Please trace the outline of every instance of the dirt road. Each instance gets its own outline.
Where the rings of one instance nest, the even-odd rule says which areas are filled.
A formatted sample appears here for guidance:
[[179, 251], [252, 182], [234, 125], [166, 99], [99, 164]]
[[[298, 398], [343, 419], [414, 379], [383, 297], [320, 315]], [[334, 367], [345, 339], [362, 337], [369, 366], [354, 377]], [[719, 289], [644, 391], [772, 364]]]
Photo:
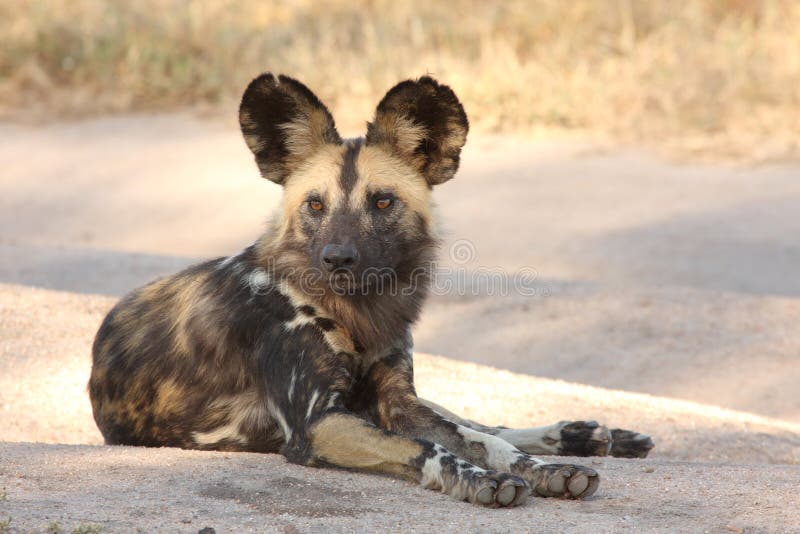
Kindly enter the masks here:
[[[538, 500], [513, 511], [480, 510], [397, 481], [357, 474], [298, 468], [277, 457], [102, 447], [85, 394], [92, 334], [116, 297], [135, 286], [200, 259], [232, 253], [252, 241], [279, 200], [280, 188], [259, 179], [245, 147], [234, 128], [181, 116], [106, 118], [39, 128], [0, 124], [0, 443], [0, 526], [10, 515], [12, 532], [43, 531], [52, 520], [66, 530], [97, 523], [108, 532], [196, 531], [210, 525], [219, 532], [396, 529], [432, 531], [618, 531], [800, 532], [798, 492], [800, 455], [800, 276], [800, 167], [789, 163], [755, 168], [674, 164], [631, 151], [602, 152], [581, 144], [535, 144], [514, 139], [480, 138], [469, 141], [459, 176], [436, 191], [445, 237], [438, 288], [415, 331], [419, 393], [473, 418], [513, 426], [592, 418], [650, 433], [658, 445], [648, 461], [594, 460], [605, 479], [595, 499], [582, 503]], [[513, 284], [522, 277], [527, 295]]]
[[[800, 339], [795, 330], [800, 318], [800, 167], [788, 164], [755, 168], [672, 164], [631, 151], [604, 153], [579, 144], [534, 144], [513, 139], [477, 138], [468, 141], [459, 176], [435, 190], [445, 236], [440, 279], [476, 281], [432, 298], [415, 335], [418, 349], [532, 374], [612, 388], [682, 398], [799, 422]], [[39, 128], [0, 124], [0, 281], [71, 291], [119, 295], [159, 274], [171, 272], [197, 259], [235, 252], [256, 237], [279, 199], [280, 187], [258, 178], [250, 155], [234, 127], [179, 116], [111, 118]], [[531, 296], [521, 296], [513, 287], [513, 275], [534, 273]], [[485, 272], [506, 274], [512, 282], [507, 297]], [[451, 261], [452, 246], [468, 256]]]
[[[737, 532], [800, 532], [797, 485], [800, 480], [800, 425], [705, 405], [528, 376], [424, 354], [415, 356], [418, 393], [470, 418], [510, 426], [528, 426], [562, 419], [595, 418], [614, 426], [639, 429], [652, 435], [658, 446], [647, 460], [575, 459], [599, 470], [604, 480], [596, 497], [581, 503], [535, 499], [521, 509], [500, 511], [475, 508], [403, 482], [374, 476], [292, 466], [276, 455], [201, 453], [176, 450], [105, 447], [94, 424], [85, 390], [90, 364], [90, 345], [95, 328], [115, 299], [0, 284], [0, 442], [0, 513], [0, 524], [11, 517], [12, 532], [42, 532], [54, 522], [67, 532], [79, 527], [103, 526], [103, 532], [195, 532], [207, 525], [219, 532], [328, 531], [358, 532], [391, 529], [408, 531], [577, 532], [630, 530]], [[57, 443], [83, 443], [95, 446], [66, 446]]]
[[102, 532], [158, 532], [193, 533], [210, 526], [218, 533], [309, 532], [617, 532], [800, 532], [800, 518], [790, 496], [800, 475], [800, 466], [747, 466], [656, 461], [595, 460], [592, 465], [604, 473], [603, 488], [596, 497], [582, 502], [535, 498], [519, 508], [492, 510], [454, 501], [448, 497], [411, 484], [381, 477], [294, 466], [277, 455], [223, 454], [165, 449], [155, 451], [124, 447], [0, 444], [0, 454], [5, 460], [7, 501], [0, 503], [0, 521], [10, 514], [12, 526], [20, 532], [45, 528], [55, 522], [67, 532], [79, 527], [102, 527]]

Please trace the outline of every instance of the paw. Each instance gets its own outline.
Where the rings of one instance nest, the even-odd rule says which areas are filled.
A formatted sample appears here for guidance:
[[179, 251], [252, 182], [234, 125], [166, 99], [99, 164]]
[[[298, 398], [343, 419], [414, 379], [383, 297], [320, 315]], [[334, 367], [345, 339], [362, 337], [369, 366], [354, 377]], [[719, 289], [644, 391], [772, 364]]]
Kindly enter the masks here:
[[471, 503], [492, 507], [513, 507], [523, 503], [530, 494], [530, 487], [522, 478], [506, 473], [499, 473], [492, 471], [487, 471], [480, 475], [476, 475], [470, 482], [471, 488], [468, 499]]
[[558, 454], [564, 456], [607, 456], [612, 448], [612, 433], [604, 426], [599, 425], [596, 421], [576, 421], [572, 422], [564, 422], [560, 432], [560, 441]]
[[613, 457], [632, 458], [645, 458], [654, 446], [652, 439], [647, 435], [628, 430], [620, 429], [615, 429], [611, 431], [612, 441], [610, 453]]
[[593, 469], [581, 466], [562, 464], [545, 464], [536, 466], [534, 473], [536, 479], [532, 484], [533, 492], [537, 495], [543, 497], [556, 497], [574, 499], [583, 499], [594, 494], [599, 485], [599, 475]]

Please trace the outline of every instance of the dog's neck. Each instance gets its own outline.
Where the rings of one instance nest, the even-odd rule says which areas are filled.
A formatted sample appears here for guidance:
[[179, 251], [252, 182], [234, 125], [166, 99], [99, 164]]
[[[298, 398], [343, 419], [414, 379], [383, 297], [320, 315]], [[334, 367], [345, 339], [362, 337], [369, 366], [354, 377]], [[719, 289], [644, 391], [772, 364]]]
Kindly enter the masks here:
[[381, 351], [393, 346], [405, 345], [411, 327], [418, 319], [429, 290], [433, 257], [436, 250], [434, 246], [420, 253], [419, 265], [412, 269], [406, 268], [396, 272], [391, 283], [344, 289], [334, 288], [319, 279], [303, 278], [306, 270], [302, 268], [305, 252], [267, 233], [253, 245], [253, 260], [258, 266], [267, 270], [271, 279], [287, 285], [294, 300], [311, 306], [337, 322], [348, 331], [358, 347], [368, 352]]
[[408, 285], [399, 288], [395, 291], [378, 293], [360, 292], [350, 295], [341, 295], [329, 292], [320, 297], [318, 301], [323, 309], [335, 320], [348, 330], [355, 341], [367, 351], [380, 351], [397, 344], [408, 336], [411, 327], [418, 319], [428, 291], [428, 284]]

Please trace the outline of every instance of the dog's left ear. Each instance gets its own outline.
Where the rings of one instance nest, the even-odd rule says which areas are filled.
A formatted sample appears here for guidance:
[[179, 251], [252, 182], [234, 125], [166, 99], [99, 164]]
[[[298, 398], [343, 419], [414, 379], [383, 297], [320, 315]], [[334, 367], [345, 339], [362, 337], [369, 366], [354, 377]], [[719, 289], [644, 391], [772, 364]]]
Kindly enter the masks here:
[[461, 149], [465, 143], [469, 127], [468, 120], [463, 108], [455, 94], [448, 86], [440, 84], [432, 78], [425, 76], [415, 81], [410, 80], [399, 83], [386, 94], [377, 107], [375, 118], [367, 127], [366, 145], [382, 146], [417, 170], [431, 186], [445, 182], [453, 177], [458, 168]]

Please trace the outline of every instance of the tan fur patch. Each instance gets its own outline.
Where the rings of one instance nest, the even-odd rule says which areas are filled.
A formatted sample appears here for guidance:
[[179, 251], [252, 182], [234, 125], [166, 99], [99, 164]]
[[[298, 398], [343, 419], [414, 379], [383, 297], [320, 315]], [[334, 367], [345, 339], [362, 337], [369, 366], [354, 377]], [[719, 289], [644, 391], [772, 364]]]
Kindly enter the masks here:
[[384, 135], [393, 139], [396, 149], [406, 156], [411, 157], [419, 144], [427, 136], [427, 131], [424, 126], [416, 123], [411, 119], [398, 113], [385, 113], [376, 117], [376, 125]]
[[166, 418], [171, 414], [180, 413], [183, 409], [186, 396], [185, 390], [178, 382], [173, 379], [167, 379], [159, 384], [153, 407], [155, 413]]
[[325, 332], [324, 335], [326, 342], [333, 351], [340, 352], [355, 353], [355, 347], [352, 339], [348, 334], [341, 326], [337, 324], [336, 328], [330, 331]]
[[311, 433], [313, 450], [316, 457], [339, 466], [399, 474], [409, 476], [409, 463], [423, 452], [422, 446], [412, 440], [399, 436], [387, 435], [357, 417], [343, 414], [333, 414], [324, 418], [311, 428]]
[[[263, 149], [264, 141], [260, 136], [253, 134], [244, 134], [245, 142], [253, 153], [257, 153]], [[257, 125], [253, 121], [248, 111], [245, 110], [241, 110], [239, 116], [240, 123], [243, 129], [250, 129]]]
[[[284, 325], [288, 329], [292, 329], [306, 325], [313, 325], [317, 318], [329, 319], [335, 326], [334, 330], [324, 331], [324, 338], [329, 347], [335, 352], [340, 352], [355, 353], [355, 346], [351, 337], [341, 325], [332, 319], [320, 316], [309, 317], [299, 313], [294, 319]], [[280, 292], [286, 297], [294, 308], [298, 308], [304, 305], [309, 305], [313, 307], [317, 303], [287, 281], [283, 280], [278, 287]]]
[[358, 210], [363, 209], [363, 202], [369, 192], [385, 190], [392, 190], [407, 205], [411, 214], [417, 213], [428, 221], [430, 217], [431, 192], [424, 177], [401, 160], [380, 147], [364, 146], [360, 149], [356, 165], [358, 179], [350, 196], [351, 208]]
[[414, 412], [418, 403], [417, 398], [412, 386], [413, 382], [413, 371], [409, 364], [402, 362], [393, 368], [379, 361], [370, 369], [370, 381], [374, 383], [376, 391], [378, 413], [381, 425], [390, 430], [394, 430], [396, 419], [399, 414], [410, 414]]
[[316, 191], [322, 199], [326, 209], [334, 209], [341, 203], [343, 196], [338, 180], [346, 146], [328, 145], [323, 146], [294, 172], [285, 184], [283, 204], [284, 214], [284, 220], [290, 220], [302, 207], [310, 191]]
[[[298, 308], [304, 305], [313, 305], [313, 301], [302, 291], [296, 288], [286, 280], [281, 280], [278, 287], [279, 291], [288, 299], [290, 304], [295, 308]], [[304, 322], [310, 322], [314, 319], [301, 316], [297, 319], [309, 319]]]
[[209, 274], [204, 272], [196, 274], [190, 278], [177, 278], [175, 282], [177, 290], [173, 299], [172, 306], [173, 311], [172, 315], [175, 335], [174, 340], [180, 351], [188, 354], [190, 350], [187, 325], [194, 315], [209, 315], [211, 297], [199, 295]]
[[451, 134], [445, 138], [441, 148], [446, 152], [450, 152], [460, 150], [466, 143], [468, 131], [456, 117], [451, 117], [448, 121], [448, 127]]
[[214, 401], [208, 409], [210, 416], [225, 421], [222, 425], [208, 432], [194, 432], [192, 436], [196, 443], [206, 445], [214, 444], [223, 440], [228, 440], [246, 444], [246, 437], [239, 432], [245, 421], [254, 426], [265, 425], [267, 413], [266, 409], [260, 402], [256, 391], [247, 391], [234, 396], [221, 398]]
[[290, 154], [290, 167], [299, 164], [304, 160], [313, 155], [319, 148], [325, 144], [325, 133], [330, 127], [328, 117], [322, 109], [312, 108], [288, 123], [279, 125], [286, 135], [285, 141], [286, 147]]

